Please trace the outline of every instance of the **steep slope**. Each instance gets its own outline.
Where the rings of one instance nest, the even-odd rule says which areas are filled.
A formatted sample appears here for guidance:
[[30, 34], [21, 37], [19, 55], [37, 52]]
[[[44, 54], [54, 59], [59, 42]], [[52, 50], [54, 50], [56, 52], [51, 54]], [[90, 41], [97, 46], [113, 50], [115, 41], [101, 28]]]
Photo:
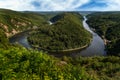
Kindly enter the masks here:
[[91, 37], [90, 33], [86, 31], [83, 27], [82, 20], [83, 20], [82, 16], [77, 13], [64, 13], [60, 14], [52, 18], [51, 21], [55, 23], [54, 24], [49, 26], [45, 26], [39, 30], [38, 30], [31, 32], [30, 36], [28, 38], [29, 42], [35, 47], [40, 47], [41, 49], [53, 51], [67, 50], [72, 49], [80, 48], [84, 46], [86, 46], [90, 43]]
[[23, 48], [10, 47], [8, 50], [0, 49], [0, 80], [38, 80], [120, 80], [120, 57], [109, 56], [109, 57], [84, 57], [74, 58], [76, 59], [64, 57], [61, 59], [57, 59], [48, 55], [45, 53], [31, 50], [27, 50]]
[[0, 9], [0, 29], [4, 31], [7, 37], [11, 36], [21, 31], [32, 28], [36, 26], [40, 26], [44, 24], [45, 22], [46, 24], [46, 22], [43, 15], [38, 14], [34, 13], [30, 13], [18, 12], [4, 9]]
[[[84, 57], [74, 58], [64, 57], [61, 59], [56, 58], [45, 53], [33, 50], [28, 50], [22, 47], [14, 45], [10, 46], [7, 40], [6, 32], [3, 27], [4, 26], [0, 26], [0, 80], [120, 80], [120, 57], [113, 56], [103, 57]], [[68, 12], [65, 17], [64, 15], [64, 18], [56, 22], [55, 23], [54, 25], [50, 26], [40, 26], [40, 31], [42, 31], [42, 34], [45, 33], [49, 33], [47, 32], [52, 29], [50, 28], [55, 28], [52, 34], [52, 30], [49, 34], [53, 35], [54, 34], [55, 35], [58, 31], [57, 37], [59, 38], [59, 34], [64, 33], [68, 34], [67, 33], [66, 31], [68, 31], [70, 34], [67, 35], [71, 35], [75, 33], [74, 31], [76, 31], [76, 33], [73, 37], [76, 35], [78, 36], [79, 31], [78, 33], [76, 30], [81, 31], [81, 35], [82, 33], [83, 34], [82, 32], [85, 32], [85, 34], [89, 34], [83, 29], [81, 22], [82, 20], [80, 15], [77, 16], [77, 14], [71, 14], [70, 13], [68, 17], [67, 14], [68, 16]], [[37, 20], [42, 20], [38, 18], [39, 14], [33, 13], [29, 13], [28, 12], [26, 16], [25, 15], [26, 13], [22, 13], [24, 15], [19, 17], [21, 17], [25, 16], [25, 17], [29, 17], [28, 21], [31, 20], [31, 23], [38, 26], [42, 24], [41, 21], [40, 22]], [[2, 15], [0, 19], [1, 21], [6, 21], [8, 20], [5, 25], [9, 25], [11, 22], [9, 23], [10, 20], [8, 18], [4, 19]], [[3, 12], [7, 14], [9, 12], [10, 12], [9, 15], [15, 14], [17, 13], [13, 11], [12, 12], [11, 11], [7, 10], [8, 12]], [[21, 29], [20, 30], [25, 30], [28, 29], [29, 26], [28, 26]], [[67, 21], [72, 21], [68, 23], [75, 23], [71, 25], [66, 22]], [[15, 26], [7, 26], [14, 29]], [[9, 46], [5, 49], [2, 49], [4, 46]], [[86, 35], [82, 35], [80, 36], [82, 37], [86, 37]], [[32, 16], [34, 15], [33, 14], [37, 17], [36, 18]], [[77, 24], [78, 27], [76, 27], [76, 23]], [[19, 29], [18, 28], [15, 30], [19, 30]], [[43, 39], [44, 37], [45, 34], [43, 35]], [[21, 13], [17, 12], [21, 15]], [[18, 18], [18, 14], [16, 15]], [[66, 25], [62, 25], [66, 23]], [[1, 45], [1, 43], [5, 43], [3, 44]], [[77, 17], [73, 16], [76, 15]], [[33, 23], [32, 18], [34, 21]], [[58, 29], [57, 31], [57, 32], [55, 30]], [[62, 38], [64, 39], [63, 35]], [[75, 21], [78, 20], [78, 22]], [[70, 26], [65, 26], [68, 25]], [[59, 31], [60, 29], [60, 32], [58, 32]], [[75, 30], [74, 28], [75, 26]], [[64, 31], [65, 29], [65, 33]]]
[[8, 43], [8, 38], [11, 36], [16, 34], [17, 33], [30, 29], [40, 27], [46, 24], [48, 24], [45, 18], [43, 17], [45, 16], [37, 13], [18, 12], [14, 11], [5, 9], [0, 9], [0, 47], [2, 47], [2, 48], [7, 46], [9, 42]]
[[96, 29], [96, 31], [102, 38], [107, 39], [104, 41], [108, 44], [107, 45], [108, 54], [112, 55], [116, 55], [120, 56], [120, 47], [119, 42], [120, 44], [119, 40], [120, 42], [120, 12], [103, 12], [101, 13], [96, 13], [88, 15], [88, 19], [87, 23], [92, 27]]

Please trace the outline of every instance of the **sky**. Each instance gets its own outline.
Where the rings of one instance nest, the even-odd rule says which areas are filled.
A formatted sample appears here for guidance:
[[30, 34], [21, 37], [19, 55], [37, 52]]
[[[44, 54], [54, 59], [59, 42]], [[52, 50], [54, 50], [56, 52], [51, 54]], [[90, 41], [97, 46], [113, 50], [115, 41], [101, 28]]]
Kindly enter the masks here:
[[120, 0], [0, 0], [0, 8], [9, 9], [19, 11], [120, 11]]

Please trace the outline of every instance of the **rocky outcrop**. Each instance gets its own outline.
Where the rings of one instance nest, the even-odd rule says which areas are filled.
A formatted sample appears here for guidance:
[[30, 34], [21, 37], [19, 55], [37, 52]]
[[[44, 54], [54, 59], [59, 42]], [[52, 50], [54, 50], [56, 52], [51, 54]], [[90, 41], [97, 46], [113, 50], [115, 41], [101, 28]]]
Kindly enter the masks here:
[[9, 31], [8, 27], [9, 28], [10, 27], [2, 23], [0, 23], [0, 27], [4, 30], [7, 37], [9, 37], [16, 34], [16, 33], [21, 32], [14, 29], [11, 30], [13, 31]]

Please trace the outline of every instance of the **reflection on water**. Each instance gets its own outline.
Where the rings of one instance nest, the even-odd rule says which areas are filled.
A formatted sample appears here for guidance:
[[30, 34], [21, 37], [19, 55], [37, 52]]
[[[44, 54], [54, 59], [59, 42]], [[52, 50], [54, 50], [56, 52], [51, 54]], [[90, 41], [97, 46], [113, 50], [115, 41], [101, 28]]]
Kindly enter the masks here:
[[31, 48], [31, 47], [28, 42], [27, 39], [28, 34], [27, 33], [29, 32], [25, 32], [17, 34], [9, 39], [10, 43], [18, 43], [26, 48]]
[[[66, 56], [76, 57], [81, 56], [101, 56], [105, 55], [105, 46], [103, 41], [97, 34], [92, 31], [86, 22], [87, 18], [86, 20], [86, 17], [84, 17], [83, 25], [85, 29], [89, 31], [93, 36], [93, 39], [90, 45], [86, 48], [82, 50], [79, 50], [70, 52], [70, 54], [66, 54]], [[31, 32], [29, 31], [25, 31], [27, 32], [23, 32], [18, 34], [14, 36], [9, 39], [11, 43], [16, 43], [16, 42], [27, 48], [31, 48], [31, 47], [27, 40], [28, 32]], [[61, 53], [53, 53], [50, 55], [53, 55], [57, 57], [65, 56], [64, 52], [63, 54]]]
[[83, 24], [84, 28], [90, 32], [93, 36], [93, 39], [90, 45], [88, 45], [90, 46], [80, 52], [77, 56], [79, 55], [86, 56], [99, 56], [97, 55], [101, 56], [106, 54], [105, 49], [104, 41], [102, 40], [100, 36], [99, 36], [91, 30], [87, 23], [86, 24], [86, 20], [87, 20], [85, 16], [84, 15], [84, 19]]

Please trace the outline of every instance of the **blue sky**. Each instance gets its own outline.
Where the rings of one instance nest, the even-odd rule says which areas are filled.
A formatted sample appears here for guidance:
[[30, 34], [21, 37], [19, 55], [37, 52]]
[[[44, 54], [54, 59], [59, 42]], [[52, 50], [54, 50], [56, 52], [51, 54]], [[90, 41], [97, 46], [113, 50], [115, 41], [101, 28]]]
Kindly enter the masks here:
[[120, 0], [0, 0], [0, 8], [10, 9], [20, 11], [120, 11]]
[[98, 2], [98, 0], [92, 0], [87, 3], [79, 7], [78, 9], [91, 9], [89, 8], [93, 9], [91, 8], [103, 7], [107, 7], [107, 4], [104, 2]]

